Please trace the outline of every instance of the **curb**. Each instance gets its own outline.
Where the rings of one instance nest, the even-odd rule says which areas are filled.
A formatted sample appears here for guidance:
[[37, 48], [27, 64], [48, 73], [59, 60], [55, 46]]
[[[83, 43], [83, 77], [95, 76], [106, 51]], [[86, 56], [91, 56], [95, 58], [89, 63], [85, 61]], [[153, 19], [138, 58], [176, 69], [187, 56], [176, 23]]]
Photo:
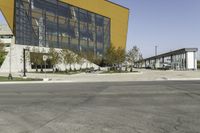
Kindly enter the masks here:
[[61, 83], [94, 83], [109, 82], [107, 83], [112, 82], [152, 82], [156, 81], [154, 82], [165, 81], [200, 81], [200, 78], [185, 78], [181, 79], [181, 78], [179, 79], [176, 78], [172, 79], [163, 79], [147, 80], [141, 80], [129, 81], [131, 80], [124, 81], [120, 80], [122, 81], [117, 80], [113, 81], [102, 81], [104, 80], [100, 81], [68, 81], [64, 80], [60, 81], [26, 81], [10, 82], [0, 82], [0, 86], [1, 84], [4, 85], [19, 84], [46, 84]]
[[200, 78], [171, 78], [173, 79], [168, 79], [166, 80], [173, 81], [182, 81], [180, 80], [184, 81], [189, 80], [190, 81], [195, 80], [199, 80], [200, 82]]
[[0, 86], [2, 83], [2, 85], [6, 84], [4, 85], [17, 84], [45, 84], [49, 83], [47, 84], [60, 83], [76, 83], [72, 81], [17, 81], [15, 82], [0, 82]]

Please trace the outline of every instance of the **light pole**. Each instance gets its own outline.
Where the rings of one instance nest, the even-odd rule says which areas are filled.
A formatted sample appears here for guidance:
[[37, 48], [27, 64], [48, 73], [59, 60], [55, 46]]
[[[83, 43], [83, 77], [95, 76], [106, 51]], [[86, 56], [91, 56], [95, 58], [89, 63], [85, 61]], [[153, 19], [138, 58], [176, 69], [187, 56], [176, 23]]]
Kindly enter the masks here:
[[24, 69], [23, 73], [23, 77], [26, 77], [26, 51], [30, 51], [29, 50], [28, 48], [23, 48], [23, 69]]
[[12, 44], [10, 44], [10, 52], [9, 65], [9, 73], [8, 78], [9, 80], [13, 80], [11, 69], [12, 61]]

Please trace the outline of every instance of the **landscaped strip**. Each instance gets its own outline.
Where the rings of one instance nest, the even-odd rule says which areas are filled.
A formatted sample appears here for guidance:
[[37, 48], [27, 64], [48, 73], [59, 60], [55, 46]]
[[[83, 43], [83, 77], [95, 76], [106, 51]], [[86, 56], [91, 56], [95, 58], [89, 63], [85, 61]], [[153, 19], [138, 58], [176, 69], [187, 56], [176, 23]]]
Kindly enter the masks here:
[[0, 82], [7, 82], [20, 81], [42, 81], [42, 79], [37, 79], [29, 78], [25, 79], [23, 78], [13, 77], [13, 79], [11, 80], [8, 79], [8, 77], [4, 77], [0, 76]]

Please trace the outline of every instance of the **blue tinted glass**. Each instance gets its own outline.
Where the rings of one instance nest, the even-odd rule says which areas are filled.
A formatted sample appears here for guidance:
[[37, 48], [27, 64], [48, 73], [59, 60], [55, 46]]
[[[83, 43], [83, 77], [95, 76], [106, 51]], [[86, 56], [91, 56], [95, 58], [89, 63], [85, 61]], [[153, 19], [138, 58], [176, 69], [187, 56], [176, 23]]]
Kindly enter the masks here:
[[104, 24], [104, 18], [102, 17], [98, 17], [100, 16], [96, 17], [96, 25], [99, 26], [103, 26]]
[[58, 14], [59, 16], [63, 16], [68, 18], [72, 18], [71, 11], [69, 7], [70, 6], [63, 5], [59, 5], [58, 9], [59, 8]]
[[67, 26], [67, 31], [68, 35], [69, 35], [74, 38], [75, 38], [75, 34], [74, 27], [72, 26]]
[[46, 10], [46, 11], [55, 13], [57, 8], [57, 5], [52, 3], [47, 2], [43, 0], [33, 0], [33, 6], [40, 9]]
[[85, 12], [81, 12], [80, 10], [79, 15], [79, 20], [85, 22], [91, 23], [92, 19], [91, 15]]
[[97, 33], [97, 42], [102, 43], [103, 43], [103, 34], [101, 33]]
[[[102, 16], [77, 7], [72, 6], [66, 3], [59, 2], [58, 0], [16, 0], [15, 16], [16, 24], [15, 30], [16, 32], [16, 43], [24, 45], [36, 45], [50, 47], [55, 47], [62, 48], [60, 47], [68, 48], [74, 51], [80, 51], [80, 46], [84, 46], [84, 49], [91, 52], [97, 52], [102, 55], [105, 50], [110, 46], [110, 19]], [[29, 2], [32, 1], [32, 3]]]

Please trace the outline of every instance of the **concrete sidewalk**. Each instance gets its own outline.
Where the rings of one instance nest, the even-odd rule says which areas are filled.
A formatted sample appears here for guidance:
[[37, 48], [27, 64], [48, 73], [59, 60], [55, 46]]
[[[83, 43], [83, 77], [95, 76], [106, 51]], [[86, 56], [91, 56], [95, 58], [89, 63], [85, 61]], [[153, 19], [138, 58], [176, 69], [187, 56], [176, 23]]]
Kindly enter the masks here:
[[[51, 79], [50, 83], [51, 82], [54, 83], [63, 82], [116, 82], [135, 81], [151, 81], [170, 80], [200, 80], [200, 71], [166, 71], [150, 70], [138, 69], [140, 70], [135, 70], [140, 72], [130, 73], [122, 73], [106, 74], [84, 73], [71, 75], [57, 74], [47, 74], [47, 78]], [[30, 78], [45, 78], [45, 74], [35, 73], [27, 73], [27, 77]], [[19, 77], [23, 74], [16, 73], [13, 73], [13, 76], [15, 77]], [[6, 73], [0, 73], [0, 76], [8, 76], [8, 74]], [[40, 83], [41, 81], [37, 82], [34, 83]]]

